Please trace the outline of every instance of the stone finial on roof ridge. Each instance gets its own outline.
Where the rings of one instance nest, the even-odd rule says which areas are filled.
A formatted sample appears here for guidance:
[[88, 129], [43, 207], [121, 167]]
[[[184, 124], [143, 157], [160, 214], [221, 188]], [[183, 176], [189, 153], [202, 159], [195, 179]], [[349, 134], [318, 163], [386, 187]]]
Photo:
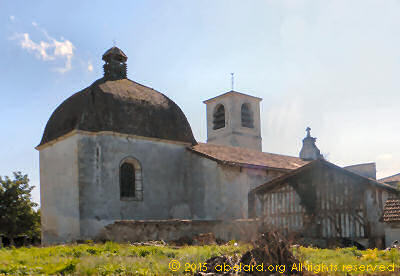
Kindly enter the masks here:
[[308, 127], [306, 129], [307, 135], [303, 140], [303, 145], [299, 155], [301, 159], [306, 160], [312, 160], [323, 159], [323, 155], [321, 155], [320, 151], [315, 144], [316, 140], [317, 139], [313, 137], [312, 138], [310, 133], [311, 129], [312, 128]]

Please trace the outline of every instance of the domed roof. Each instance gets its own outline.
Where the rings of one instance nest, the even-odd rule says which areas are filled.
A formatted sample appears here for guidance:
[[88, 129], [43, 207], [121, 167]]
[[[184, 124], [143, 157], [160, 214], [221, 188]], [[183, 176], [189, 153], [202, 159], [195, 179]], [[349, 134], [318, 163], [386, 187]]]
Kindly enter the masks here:
[[126, 134], [184, 142], [196, 144], [190, 125], [181, 109], [171, 100], [160, 92], [125, 78], [120, 79], [108, 78], [105, 76], [83, 90], [74, 94], [62, 103], [53, 113], [48, 121], [41, 141], [39, 146], [44, 144], [64, 135], [73, 130], [81, 130], [93, 132], [106, 131], [111, 131]]

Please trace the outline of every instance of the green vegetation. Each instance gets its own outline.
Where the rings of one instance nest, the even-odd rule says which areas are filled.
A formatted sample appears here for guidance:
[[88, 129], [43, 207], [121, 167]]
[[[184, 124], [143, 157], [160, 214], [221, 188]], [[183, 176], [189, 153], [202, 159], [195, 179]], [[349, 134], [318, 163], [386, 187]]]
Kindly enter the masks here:
[[[18, 275], [53, 274], [65, 275], [69, 274], [80, 275], [179, 275], [185, 272], [185, 263], [194, 264], [202, 263], [211, 257], [224, 254], [228, 255], [241, 254], [250, 249], [251, 245], [242, 245], [236, 246], [232, 243], [222, 246], [215, 245], [205, 246], [186, 246], [182, 247], [162, 246], [139, 246], [109, 242], [103, 244], [96, 244], [64, 245], [48, 247], [14, 248], [6, 248], [0, 249], [0, 275]], [[395, 249], [388, 251], [372, 249], [362, 251], [355, 248], [332, 249], [332, 250], [299, 247], [293, 250], [302, 263], [314, 266], [314, 273], [317, 265], [337, 265], [339, 270], [335, 273], [322, 273], [326, 274], [338, 274], [345, 275], [340, 268], [350, 265], [359, 267], [363, 265], [381, 265], [388, 266], [394, 263], [398, 272], [400, 265], [400, 251]], [[178, 271], [173, 272], [169, 269], [168, 264], [172, 259], [180, 261], [181, 267]], [[349, 270], [349, 273], [358, 275], [362, 273]], [[379, 269], [377, 266], [374, 274], [380, 275]], [[370, 266], [369, 274], [373, 275], [372, 271]], [[191, 274], [190, 270], [185, 273]]]
[[[104, 244], [87, 244], [59, 246], [45, 247], [41, 248], [37, 247], [13, 249], [0, 249], [0, 275], [29, 274], [61, 274], [94, 275], [179, 275], [184, 273], [185, 267], [184, 263], [197, 264], [203, 262], [213, 256], [225, 254], [230, 255], [243, 253], [249, 249], [250, 245], [244, 245], [238, 246], [232, 245], [220, 246], [216, 245], [204, 246], [187, 246], [178, 248], [167, 246], [135, 246], [127, 244], [119, 244], [111, 242], [107, 242]], [[174, 273], [169, 269], [168, 264], [173, 259], [178, 260], [182, 266], [178, 271]]]
[[0, 234], [9, 238], [12, 244], [14, 244], [14, 238], [18, 236], [23, 235], [33, 238], [39, 239], [40, 235], [40, 211], [34, 211], [37, 204], [31, 201], [31, 192], [34, 186], [30, 186], [28, 176], [20, 173], [22, 172], [14, 172], [14, 180], [8, 177], [0, 178]]
[[[303, 264], [313, 265], [312, 266], [314, 273], [318, 273], [318, 269], [320, 270], [319, 274], [332, 275], [330, 274], [345, 275], [347, 274], [345, 272], [355, 275], [367, 274], [367, 272], [371, 275], [379, 275], [384, 272], [388, 273], [393, 268], [398, 274], [400, 269], [400, 250], [396, 249], [392, 249], [387, 251], [375, 249], [359, 250], [355, 247], [348, 248], [328, 249], [323, 249], [299, 247], [300, 248], [295, 249], [295, 254]], [[325, 273], [321, 272], [324, 263]], [[330, 273], [326, 273], [326, 269], [330, 271]], [[334, 272], [336, 267], [336, 274]]]

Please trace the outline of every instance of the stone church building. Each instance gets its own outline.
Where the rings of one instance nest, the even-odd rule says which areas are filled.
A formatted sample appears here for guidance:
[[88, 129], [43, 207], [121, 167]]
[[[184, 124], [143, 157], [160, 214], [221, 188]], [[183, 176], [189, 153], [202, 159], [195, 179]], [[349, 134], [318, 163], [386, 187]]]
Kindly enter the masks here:
[[[304, 201], [304, 188], [314, 189], [317, 182], [362, 185], [356, 192], [365, 191], [378, 196], [373, 201], [368, 198], [369, 194], [358, 202], [366, 208], [357, 210], [358, 214], [352, 223], [359, 221], [357, 238], [383, 238], [383, 228], [378, 220], [383, 209], [382, 205], [390, 195], [396, 193], [396, 189], [383, 183], [376, 181], [374, 165], [358, 165], [347, 169], [338, 167], [324, 160], [317, 147], [309, 129], [299, 156], [295, 157], [262, 152], [262, 142], [260, 124], [260, 98], [233, 91], [228, 92], [205, 101], [207, 112], [207, 143], [197, 142], [193, 135], [190, 124], [181, 109], [165, 95], [151, 88], [127, 79], [127, 56], [116, 46], [104, 53], [104, 76], [86, 88], [74, 94], [58, 106], [47, 123], [40, 143], [36, 148], [40, 153], [40, 173], [42, 228], [42, 243], [49, 244], [96, 238], [108, 231], [108, 238], [113, 238], [113, 227], [124, 222], [132, 226], [129, 236], [134, 232], [142, 235], [131, 239], [172, 239], [178, 237], [180, 229], [191, 229], [195, 232], [209, 230], [222, 233], [228, 223], [237, 222], [247, 224], [251, 221], [262, 221], [269, 213], [273, 218], [298, 215], [304, 218], [301, 223], [273, 222], [279, 228], [301, 230], [306, 220], [318, 226], [324, 219], [311, 219], [310, 212], [314, 212]], [[348, 233], [325, 229], [308, 227], [316, 235], [329, 237]], [[278, 192], [290, 193], [288, 197], [272, 197]], [[320, 204], [319, 194], [310, 199]], [[226, 238], [241, 238], [233, 232]], [[303, 191], [303, 195], [296, 197], [296, 192]], [[303, 180], [296, 183], [296, 175]]]

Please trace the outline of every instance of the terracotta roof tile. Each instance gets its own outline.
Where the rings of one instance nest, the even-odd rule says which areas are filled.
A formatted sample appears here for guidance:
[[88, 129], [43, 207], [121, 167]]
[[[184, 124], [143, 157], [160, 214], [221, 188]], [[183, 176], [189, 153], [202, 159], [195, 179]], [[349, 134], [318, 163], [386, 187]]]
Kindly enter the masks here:
[[400, 198], [391, 198], [393, 199], [388, 199], [385, 204], [383, 216], [383, 221], [386, 222], [400, 222]]
[[199, 143], [189, 149], [211, 159], [232, 165], [243, 166], [250, 166], [290, 170], [296, 169], [309, 163], [309, 161], [305, 161], [297, 157], [295, 157], [277, 154], [263, 152], [237, 147], [217, 145], [209, 143]]

